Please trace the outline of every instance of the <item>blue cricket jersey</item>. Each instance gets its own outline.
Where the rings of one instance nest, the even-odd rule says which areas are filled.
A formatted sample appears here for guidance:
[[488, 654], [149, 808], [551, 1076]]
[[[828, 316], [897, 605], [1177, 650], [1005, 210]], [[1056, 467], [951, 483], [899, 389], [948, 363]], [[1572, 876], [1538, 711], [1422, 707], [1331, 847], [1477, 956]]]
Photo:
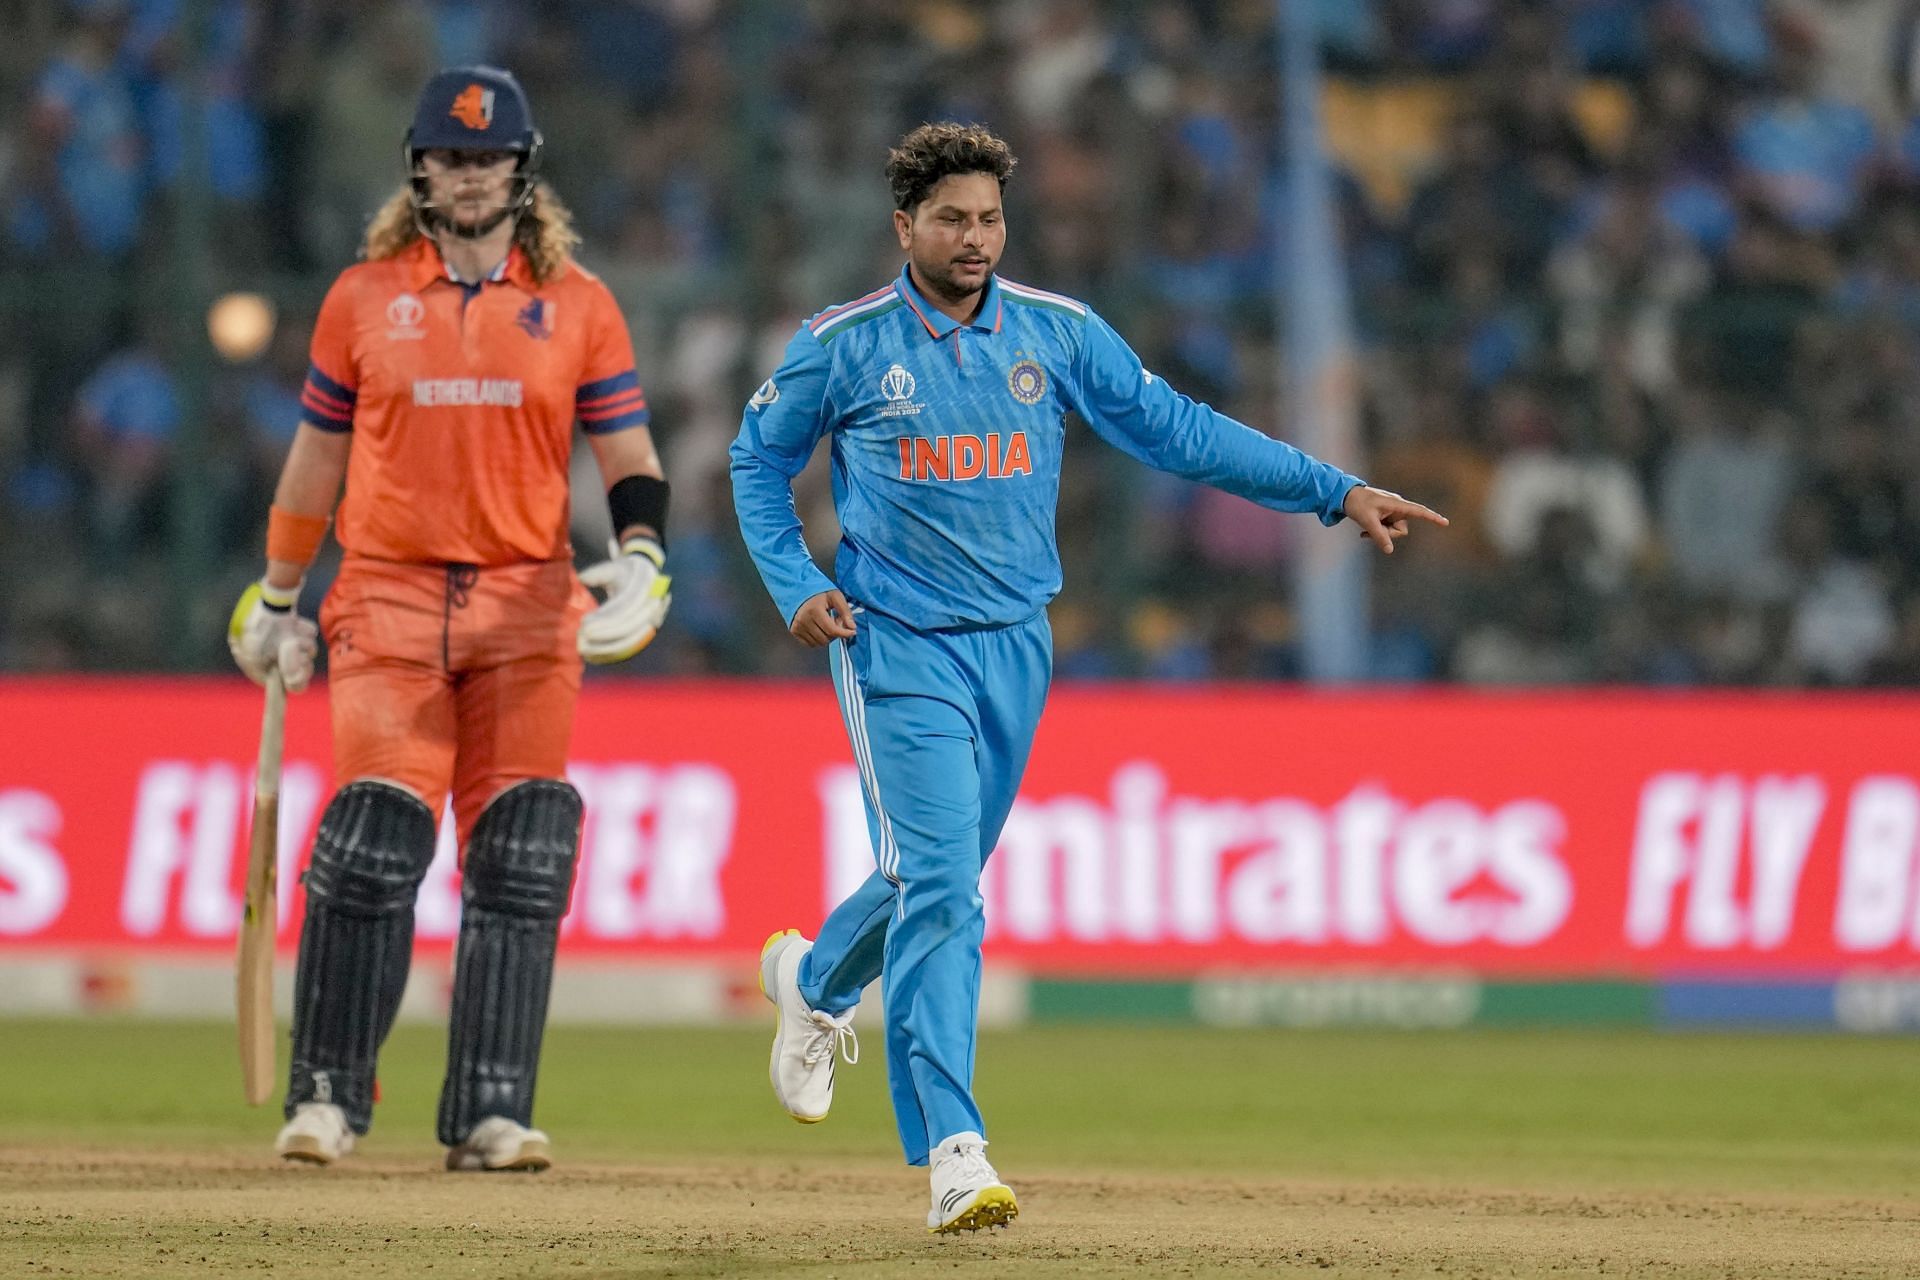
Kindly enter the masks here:
[[850, 600], [923, 630], [1000, 625], [1023, 621], [1048, 604], [1062, 585], [1055, 529], [1066, 411], [1075, 410], [1107, 441], [1150, 466], [1232, 492], [1274, 510], [1316, 513], [1326, 525], [1340, 520], [1346, 491], [1363, 481], [1179, 394], [1148, 370], [1120, 336], [1084, 303], [993, 276], [974, 322], [961, 325], [926, 302], [905, 271], [884, 289], [819, 313], [796, 333], [776, 373], [750, 399], [730, 455], [736, 509], [744, 538], [782, 617], [790, 623], [804, 601], [835, 586], [808, 555], [790, 488], [822, 436], [830, 432], [832, 489], [842, 532], [834, 567], [838, 585]]

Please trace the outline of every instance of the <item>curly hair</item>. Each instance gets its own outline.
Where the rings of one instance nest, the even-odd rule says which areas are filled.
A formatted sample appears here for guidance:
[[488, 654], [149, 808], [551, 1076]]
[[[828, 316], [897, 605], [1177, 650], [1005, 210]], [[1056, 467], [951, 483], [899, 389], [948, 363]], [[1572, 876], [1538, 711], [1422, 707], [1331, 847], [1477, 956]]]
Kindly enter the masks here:
[[[546, 182], [536, 180], [532, 201], [515, 226], [514, 242], [522, 249], [535, 280], [543, 285], [563, 273], [580, 241], [569, 210]], [[410, 186], [403, 185], [386, 201], [368, 225], [361, 256], [370, 261], [393, 257], [421, 237], [412, 202]]]
[[905, 135], [889, 154], [885, 172], [898, 210], [910, 212], [928, 197], [933, 188], [949, 176], [980, 173], [994, 177], [1003, 192], [1017, 161], [1007, 144], [982, 125], [953, 122], [925, 123]]

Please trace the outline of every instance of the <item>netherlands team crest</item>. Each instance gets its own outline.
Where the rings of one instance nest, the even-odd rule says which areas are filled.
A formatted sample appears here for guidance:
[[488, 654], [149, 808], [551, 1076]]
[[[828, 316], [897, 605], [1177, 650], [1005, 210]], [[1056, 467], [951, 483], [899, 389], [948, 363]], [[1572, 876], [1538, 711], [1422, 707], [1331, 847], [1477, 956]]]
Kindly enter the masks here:
[[484, 131], [491, 125], [496, 97], [495, 91], [476, 82], [470, 84], [453, 100], [448, 115], [471, 130]]
[[1047, 385], [1046, 373], [1040, 364], [1032, 359], [1022, 359], [1013, 365], [1008, 376], [1009, 391], [1016, 400], [1025, 405], [1036, 405], [1046, 395]]
[[535, 298], [530, 300], [517, 316], [516, 323], [532, 338], [543, 341], [551, 338], [553, 331], [554, 304], [543, 299]]

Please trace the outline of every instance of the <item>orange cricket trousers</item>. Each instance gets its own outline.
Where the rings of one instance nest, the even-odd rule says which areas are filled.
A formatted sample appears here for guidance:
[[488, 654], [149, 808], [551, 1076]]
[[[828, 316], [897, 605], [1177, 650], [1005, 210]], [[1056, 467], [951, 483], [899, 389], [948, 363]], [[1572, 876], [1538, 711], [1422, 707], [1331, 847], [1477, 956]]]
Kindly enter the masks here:
[[397, 783], [419, 796], [437, 817], [451, 790], [462, 858], [473, 824], [491, 798], [522, 780], [563, 778], [583, 664], [576, 649], [577, 624], [594, 602], [567, 561], [529, 562], [497, 567], [393, 562], [348, 555], [319, 615], [327, 645], [336, 780], [341, 785], [368, 777]]

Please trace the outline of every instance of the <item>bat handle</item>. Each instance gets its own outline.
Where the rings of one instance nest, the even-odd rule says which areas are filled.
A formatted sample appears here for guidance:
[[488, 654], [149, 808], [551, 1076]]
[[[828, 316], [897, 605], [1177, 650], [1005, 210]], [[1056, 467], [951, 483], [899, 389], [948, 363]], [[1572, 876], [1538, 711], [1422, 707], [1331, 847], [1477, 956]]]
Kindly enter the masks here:
[[255, 781], [256, 798], [260, 800], [276, 799], [279, 793], [282, 764], [287, 695], [283, 677], [277, 667], [268, 673]]

